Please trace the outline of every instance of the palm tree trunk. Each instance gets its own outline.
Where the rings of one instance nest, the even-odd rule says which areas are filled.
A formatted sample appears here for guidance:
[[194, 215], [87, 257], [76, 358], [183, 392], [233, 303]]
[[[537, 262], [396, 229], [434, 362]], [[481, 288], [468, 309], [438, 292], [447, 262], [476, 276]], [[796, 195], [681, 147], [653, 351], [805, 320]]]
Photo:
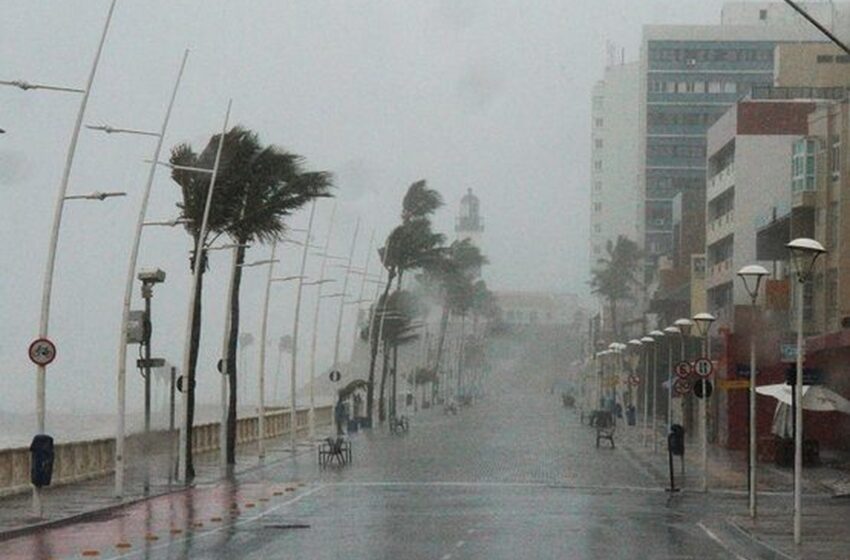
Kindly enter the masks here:
[[437, 349], [434, 367], [435, 374], [439, 376], [440, 366], [444, 348], [445, 340], [450, 314], [450, 310], [447, 303], [443, 304], [440, 326]]
[[[187, 394], [187, 409], [186, 452], [185, 462], [187, 479], [192, 480], [195, 475], [193, 463], [192, 448], [195, 402], [195, 390], [194, 390], [201, 332], [202, 298], [204, 273], [206, 269], [206, 251], [202, 249], [200, 263], [199, 278], [196, 288], [190, 346], [189, 371], [185, 373], [186, 380], [185, 387]], [[196, 238], [195, 247], [199, 245]]]
[[246, 248], [245, 246], [246, 240], [235, 240], [239, 245], [237, 249], [236, 268], [233, 272], [232, 290], [229, 296], [229, 301], [231, 316], [230, 330], [228, 334], [228, 378], [229, 392], [226, 437], [226, 461], [228, 465], [235, 465], [236, 429], [237, 424], [238, 382], [237, 360], [240, 310], [239, 300], [242, 272]]
[[397, 418], [397, 381], [398, 347], [398, 343], [393, 343], [392, 372], [392, 399], [390, 411], [392, 418]]
[[384, 290], [379, 312], [377, 304], [374, 312], [370, 327], [370, 331], [376, 331], [369, 333], [371, 343], [370, 360], [367, 391], [367, 400], [366, 407], [370, 425], [373, 418], [374, 399], [375, 369], [380, 341], [377, 331], [379, 324], [380, 318], [386, 310], [388, 299], [388, 295], [391, 288], [394, 276], [391, 270], [388, 275], [388, 279]]
[[616, 299], [612, 298], [609, 300], [611, 319], [612, 325], [612, 329], [613, 337], [615, 340], [619, 338], [617, 316], [617, 312]]

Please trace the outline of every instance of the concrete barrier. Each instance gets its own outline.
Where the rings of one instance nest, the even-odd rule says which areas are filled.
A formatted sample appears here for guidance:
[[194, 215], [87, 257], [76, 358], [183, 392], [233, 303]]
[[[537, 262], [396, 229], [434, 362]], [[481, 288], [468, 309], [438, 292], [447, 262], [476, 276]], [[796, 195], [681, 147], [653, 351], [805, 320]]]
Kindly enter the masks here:
[[[63, 485], [111, 474], [114, 469], [114, 452], [115, 442], [113, 438], [91, 440], [56, 444], [52, 486]], [[28, 448], [0, 449], [0, 496], [24, 492], [30, 490], [30, 453]], [[193, 426], [193, 453], [200, 454], [219, 450], [219, 422]], [[289, 434], [290, 413], [284, 409], [266, 413], [266, 439], [280, 437]], [[237, 419], [237, 445], [257, 442], [259, 434], [259, 418], [255, 416]], [[296, 435], [305, 436], [309, 428], [309, 409], [298, 409], [296, 413]], [[332, 406], [315, 408], [317, 427], [326, 427], [332, 423]], [[165, 430], [151, 433], [151, 438], [159, 445], [167, 445], [170, 439], [175, 446], [179, 433]], [[130, 434], [127, 439], [128, 458], [142, 450], [143, 434]]]

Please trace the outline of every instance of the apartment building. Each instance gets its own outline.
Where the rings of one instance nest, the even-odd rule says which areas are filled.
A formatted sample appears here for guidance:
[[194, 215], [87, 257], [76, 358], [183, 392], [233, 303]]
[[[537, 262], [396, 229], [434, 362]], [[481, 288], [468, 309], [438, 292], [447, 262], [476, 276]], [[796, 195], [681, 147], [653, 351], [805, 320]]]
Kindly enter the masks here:
[[608, 241], [614, 242], [621, 235], [638, 242], [640, 209], [643, 201], [638, 187], [638, 101], [639, 95], [638, 62], [607, 66], [603, 77], [593, 88], [592, 108], [591, 189], [589, 265], [592, 270], [599, 259], [606, 256], [605, 248]]

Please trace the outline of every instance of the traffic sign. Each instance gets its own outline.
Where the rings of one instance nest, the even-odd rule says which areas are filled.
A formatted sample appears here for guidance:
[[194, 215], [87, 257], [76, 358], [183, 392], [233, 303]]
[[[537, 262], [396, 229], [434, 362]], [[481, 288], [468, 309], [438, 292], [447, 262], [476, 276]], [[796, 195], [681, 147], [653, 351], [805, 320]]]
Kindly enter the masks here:
[[705, 388], [706, 398], [712, 397], [713, 390], [713, 386], [710, 380], [703, 380], [695, 383], [694, 386], [693, 391], [696, 397], [703, 398], [703, 384], [705, 384]]
[[780, 344], [781, 361], [784, 363], [796, 363], [797, 357], [797, 349], [796, 344]]
[[216, 366], [219, 373], [224, 374], [225, 367], [224, 366], [224, 359], [219, 359]]
[[688, 394], [692, 389], [692, 383], [688, 380], [681, 378], [675, 380], [673, 386], [674, 390], [678, 395], [682, 396]]
[[57, 352], [56, 348], [53, 342], [46, 338], [38, 338], [31, 343], [28, 351], [30, 360], [37, 365], [44, 367], [48, 365], [55, 360]]
[[341, 373], [337, 370], [332, 370], [329, 375], [330, 381], [335, 383], [340, 381], [341, 377]]
[[163, 358], [153, 358], [149, 359], [139, 358], [137, 361], [137, 369], [154, 368], [160, 368], [165, 366], [166, 360]]
[[712, 374], [713, 370], [713, 365], [710, 359], [704, 358], [700, 358], [695, 361], [694, 366], [694, 370], [697, 375], [704, 378], [708, 377]]
[[749, 388], [750, 381], [747, 379], [719, 379], [718, 382], [718, 388], [721, 390], [727, 390], [744, 389]]
[[640, 377], [636, 375], [631, 375], [628, 380], [630, 385], [633, 386], [638, 386], [640, 383]]
[[678, 377], [682, 379], [686, 379], [690, 377], [693, 371], [692, 364], [686, 361], [682, 361], [677, 363], [675, 367], [675, 372]]

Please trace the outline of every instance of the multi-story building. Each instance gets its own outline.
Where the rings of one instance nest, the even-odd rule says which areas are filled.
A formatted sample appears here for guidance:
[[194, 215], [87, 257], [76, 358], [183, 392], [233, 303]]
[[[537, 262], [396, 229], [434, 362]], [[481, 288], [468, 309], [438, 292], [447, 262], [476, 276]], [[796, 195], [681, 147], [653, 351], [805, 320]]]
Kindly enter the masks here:
[[[721, 24], [708, 26], [644, 26], [640, 66], [641, 93], [640, 102], [640, 133], [641, 189], [645, 196], [644, 247], [648, 257], [648, 277], [653, 278], [658, 258], [669, 253], [673, 246], [672, 201], [677, 193], [689, 190], [704, 191], [706, 178], [706, 131], [733, 104], [754, 86], [774, 84], [775, 46], [780, 43], [823, 42], [825, 38], [782, 3], [738, 2], [725, 5]], [[839, 15], [847, 12], [846, 5], [806, 4], [806, 8], [828, 26], [843, 29]]]
[[595, 267], [599, 259], [606, 256], [605, 248], [608, 241], [615, 242], [618, 236], [624, 236], [634, 241], [638, 241], [640, 223], [639, 216], [642, 200], [638, 185], [638, 116], [636, 111], [639, 95], [638, 63], [634, 62], [607, 66], [603, 79], [593, 87], [592, 118], [590, 243], [589, 251], [590, 268]]
[[[719, 318], [719, 325], [732, 326], [734, 319], [734, 306], [748, 304], [749, 300], [743, 285], [735, 276], [742, 266], [757, 263], [756, 225], [766, 212], [790, 207], [791, 197], [789, 185], [792, 174], [792, 149], [796, 142], [808, 133], [808, 116], [817, 106], [811, 99], [789, 100], [773, 100], [769, 95], [788, 91], [781, 88], [755, 88], [753, 94], [733, 105], [707, 132], [708, 161], [705, 215], [706, 273], [705, 282], [708, 310]], [[770, 266], [770, 262], [760, 262], [765, 266]]]

